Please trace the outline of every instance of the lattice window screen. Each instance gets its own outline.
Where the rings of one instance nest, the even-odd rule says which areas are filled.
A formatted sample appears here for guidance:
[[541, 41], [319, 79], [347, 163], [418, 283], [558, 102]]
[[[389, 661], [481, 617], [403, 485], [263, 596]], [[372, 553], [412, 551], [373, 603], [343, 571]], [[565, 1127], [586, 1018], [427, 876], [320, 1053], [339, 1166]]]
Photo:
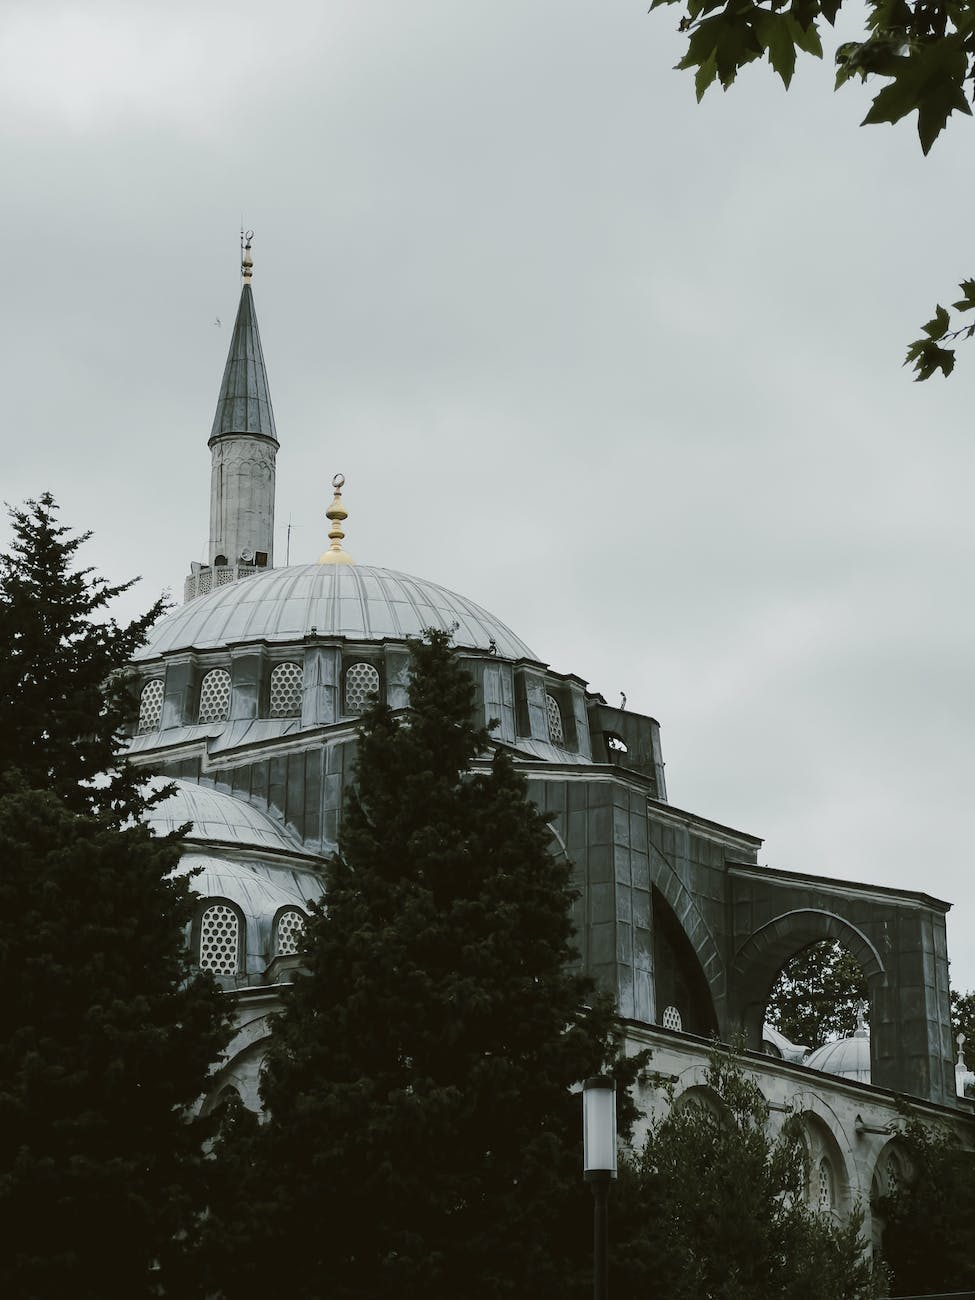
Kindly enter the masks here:
[[288, 956], [296, 954], [305, 923], [305, 918], [302, 912], [295, 909], [286, 911], [281, 914], [277, 923], [276, 952], [277, 956]]
[[209, 568], [200, 572], [198, 580], [198, 594], [202, 595], [208, 593], [212, 588], [213, 571]]
[[833, 1172], [828, 1158], [822, 1157], [818, 1166], [818, 1207], [821, 1212], [827, 1213], [832, 1210], [834, 1202]]
[[345, 711], [349, 714], [357, 714], [362, 712], [370, 701], [369, 697], [379, 692], [380, 678], [378, 670], [371, 664], [364, 662], [349, 665], [345, 677]]
[[162, 679], [153, 679], [146, 682], [140, 696], [140, 706], [138, 722], [138, 732], [143, 733], [157, 730], [160, 724], [164, 692], [164, 684]]
[[303, 675], [302, 666], [292, 662], [286, 662], [276, 666], [271, 672], [269, 714], [273, 718], [300, 717]]
[[231, 681], [230, 674], [226, 669], [218, 668], [207, 673], [203, 679], [201, 686], [199, 714], [199, 723], [222, 722], [228, 720], [231, 691]]
[[663, 1027], [673, 1030], [682, 1031], [682, 1018], [680, 1012], [676, 1007], [671, 1005], [665, 1008], [663, 1013], [662, 1022]]
[[549, 735], [551, 742], [556, 745], [564, 745], [564, 730], [561, 710], [557, 701], [552, 695], [546, 694], [546, 701]]
[[216, 578], [216, 586], [226, 585], [232, 583], [236, 580], [237, 574], [235, 568], [230, 566], [221, 566], [216, 568], [215, 572]]
[[231, 906], [217, 903], [207, 908], [201, 919], [199, 964], [202, 969], [211, 971], [219, 975], [235, 975], [239, 966], [240, 926], [238, 914]]

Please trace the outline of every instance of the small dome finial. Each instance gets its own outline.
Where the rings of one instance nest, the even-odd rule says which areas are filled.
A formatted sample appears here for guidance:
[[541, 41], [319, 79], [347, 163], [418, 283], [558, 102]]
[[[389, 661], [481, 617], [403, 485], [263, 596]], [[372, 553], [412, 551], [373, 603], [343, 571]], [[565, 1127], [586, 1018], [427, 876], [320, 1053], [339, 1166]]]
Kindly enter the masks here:
[[349, 516], [341, 502], [341, 490], [345, 482], [344, 474], [338, 473], [331, 479], [334, 492], [333, 501], [325, 513], [332, 525], [328, 535], [331, 542], [329, 550], [320, 556], [319, 564], [353, 564], [354, 562], [349, 554], [342, 549], [341, 542], [345, 535], [341, 524]]
[[245, 285], [250, 285], [253, 272], [253, 262], [251, 254], [251, 242], [254, 234], [253, 230], [245, 232], [242, 227], [241, 232], [241, 273]]

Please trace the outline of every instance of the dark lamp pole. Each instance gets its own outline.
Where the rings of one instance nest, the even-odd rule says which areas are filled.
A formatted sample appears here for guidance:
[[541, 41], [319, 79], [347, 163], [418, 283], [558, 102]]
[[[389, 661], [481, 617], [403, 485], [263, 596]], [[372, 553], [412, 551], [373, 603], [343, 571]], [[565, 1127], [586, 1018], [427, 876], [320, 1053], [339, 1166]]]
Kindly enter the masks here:
[[608, 1300], [608, 1195], [610, 1183], [617, 1175], [616, 1104], [616, 1086], [613, 1078], [598, 1076], [584, 1081], [583, 1090], [584, 1178], [591, 1183], [594, 1201], [594, 1300]]

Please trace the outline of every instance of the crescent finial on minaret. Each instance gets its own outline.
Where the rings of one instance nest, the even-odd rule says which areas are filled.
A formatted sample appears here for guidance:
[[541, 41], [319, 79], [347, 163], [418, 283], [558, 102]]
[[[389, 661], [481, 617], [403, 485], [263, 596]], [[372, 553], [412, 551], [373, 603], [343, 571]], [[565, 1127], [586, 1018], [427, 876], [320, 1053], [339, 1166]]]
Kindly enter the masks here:
[[341, 501], [341, 490], [345, 482], [344, 474], [338, 473], [333, 478], [332, 483], [334, 494], [333, 500], [325, 513], [332, 525], [328, 535], [331, 541], [331, 545], [328, 551], [321, 555], [319, 564], [354, 564], [352, 557], [343, 550], [341, 543], [345, 535], [341, 526], [348, 514]]
[[253, 260], [251, 254], [251, 242], [254, 234], [253, 230], [245, 232], [242, 228], [241, 233], [241, 273], [245, 285], [251, 285], [253, 270]]

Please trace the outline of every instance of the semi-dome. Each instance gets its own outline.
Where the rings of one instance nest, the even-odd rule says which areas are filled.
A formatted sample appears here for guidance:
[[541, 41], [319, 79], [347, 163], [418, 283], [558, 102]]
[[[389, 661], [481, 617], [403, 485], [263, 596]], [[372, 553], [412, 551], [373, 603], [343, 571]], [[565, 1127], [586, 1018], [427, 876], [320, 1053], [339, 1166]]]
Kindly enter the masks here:
[[254, 849], [270, 849], [276, 852], [299, 854], [304, 852], [302, 846], [265, 813], [237, 797], [184, 780], [156, 777], [150, 784], [150, 790], [172, 785], [172, 795], [145, 811], [144, 819], [158, 835], [170, 834], [189, 822], [192, 828], [182, 837], [187, 841], [200, 841], [213, 844], [231, 844]]
[[226, 584], [193, 599], [163, 619], [153, 629], [149, 643], [135, 657], [143, 660], [176, 650], [213, 648], [246, 641], [294, 642], [312, 635], [358, 640], [400, 640], [421, 635], [427, 627], [448, 630], [456, 625], [455, 642], [458, 646], [492, 651], [507, 659], [536, 659], [535, 653], [500, 620], [472, 601], [435, 583], [392, 570], [364, 565], [313, 564], [255, 571], [252, 576]]

